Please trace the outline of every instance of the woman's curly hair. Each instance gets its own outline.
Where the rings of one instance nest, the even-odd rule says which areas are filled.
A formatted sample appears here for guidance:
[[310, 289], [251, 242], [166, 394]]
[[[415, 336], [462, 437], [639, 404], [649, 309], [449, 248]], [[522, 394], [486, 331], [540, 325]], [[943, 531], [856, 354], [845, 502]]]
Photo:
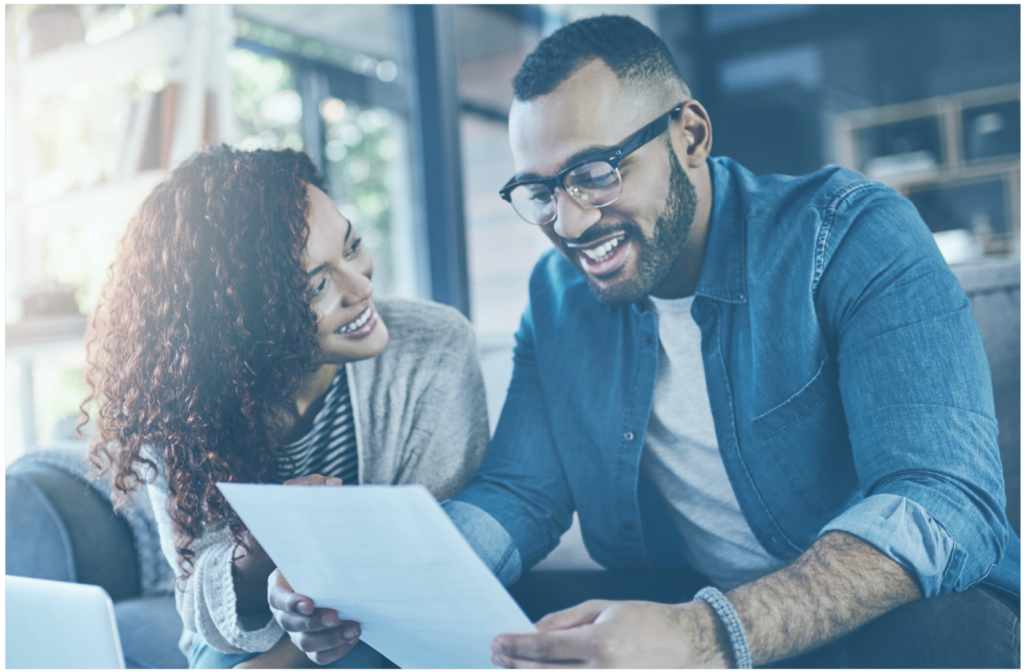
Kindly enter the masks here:
[[189, 547], [205, 525], [226, 521], [232, 540], [243, 545], [244, 527], [216, 487], [217, 481], [265, 482], [272, 478], [276, 452], [289, 418], [288, 402], [303, 376], [314, 369], [317, 355], [316, 324], [303, 258], [309, 232], [307, 184], [323, 188], [323, 180], [307, 155], [289, 150], [244, 152], [222, 145], [191, 156], [150, 193], [132, 217], [121, 240], [88, 335], [86, 379], [89, 389], [80, 426], [88, 420], [88, 407], [97, 412], [89, 459], [99, 471], [112, 470], [117, 504], [128, 503], [131, 492], [163, 470], [170, 494], [167, 508], [174, 526], [178, 562], [185, 576], [191, 573], [193, 554]]

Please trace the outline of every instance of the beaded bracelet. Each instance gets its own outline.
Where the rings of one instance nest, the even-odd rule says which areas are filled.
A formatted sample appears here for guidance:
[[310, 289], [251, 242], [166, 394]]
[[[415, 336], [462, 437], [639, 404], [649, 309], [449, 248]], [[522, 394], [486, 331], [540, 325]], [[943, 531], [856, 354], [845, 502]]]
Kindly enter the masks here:
[[694, 597], [695, 600], [702, 600], [709, 604], [714, 610], [725, 627], [729, 637], [736, 667], [740, 669], [752, 669], [752, 662], [748, 642], [742, 625], [738, 615], [728, 599], [716, 588], [709, 586], [698, 591]]

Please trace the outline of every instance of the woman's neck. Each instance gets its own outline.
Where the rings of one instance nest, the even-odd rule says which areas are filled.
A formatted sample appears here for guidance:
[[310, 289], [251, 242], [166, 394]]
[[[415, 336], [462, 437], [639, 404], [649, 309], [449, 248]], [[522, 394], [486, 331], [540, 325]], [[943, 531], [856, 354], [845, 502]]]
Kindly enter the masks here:
[[311, 428], [315, 417], [321, 408], [325, 394], [330, 387], [338, 372], [339, 364], [327, 364], [320, 367], [302, 380], [298, 389], [292, 396], [294, 417], [291, 424], [286, 433], [285, 442], [290, 443], [304, 436]]

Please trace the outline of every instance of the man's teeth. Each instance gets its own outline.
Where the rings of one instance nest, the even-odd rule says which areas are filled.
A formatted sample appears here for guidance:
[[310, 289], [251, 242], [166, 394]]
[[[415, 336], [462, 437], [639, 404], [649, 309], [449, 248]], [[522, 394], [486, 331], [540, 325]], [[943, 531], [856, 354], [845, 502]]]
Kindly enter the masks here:
[[599, 261], [610, 253], [610, 251], [617, 247], [620, 243], [622, 239], [620, 238], [615, 238], [593, 249], [583, 249], [582, 252], [589, 258], [594, 261]]
[[358, 329], [366, 323], [373, 312], [368, 308], [355, 320], [339, 329], [339, 333], [347, 333]]

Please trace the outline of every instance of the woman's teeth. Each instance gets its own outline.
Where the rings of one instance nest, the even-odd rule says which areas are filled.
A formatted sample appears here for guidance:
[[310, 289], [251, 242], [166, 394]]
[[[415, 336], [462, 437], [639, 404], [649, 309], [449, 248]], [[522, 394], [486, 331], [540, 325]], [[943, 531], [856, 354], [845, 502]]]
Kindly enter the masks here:
[[594, 261], [600, 261], [622, 242], [622, 238], [615, 238], [593, 249], [583, 249], [582, 252], [589, 258]]
[[356, 319], [339, 329], [337, 333], [347, 333], [358, 329], [366, 323], [372, 314], [372, 310], [368, 307]]

